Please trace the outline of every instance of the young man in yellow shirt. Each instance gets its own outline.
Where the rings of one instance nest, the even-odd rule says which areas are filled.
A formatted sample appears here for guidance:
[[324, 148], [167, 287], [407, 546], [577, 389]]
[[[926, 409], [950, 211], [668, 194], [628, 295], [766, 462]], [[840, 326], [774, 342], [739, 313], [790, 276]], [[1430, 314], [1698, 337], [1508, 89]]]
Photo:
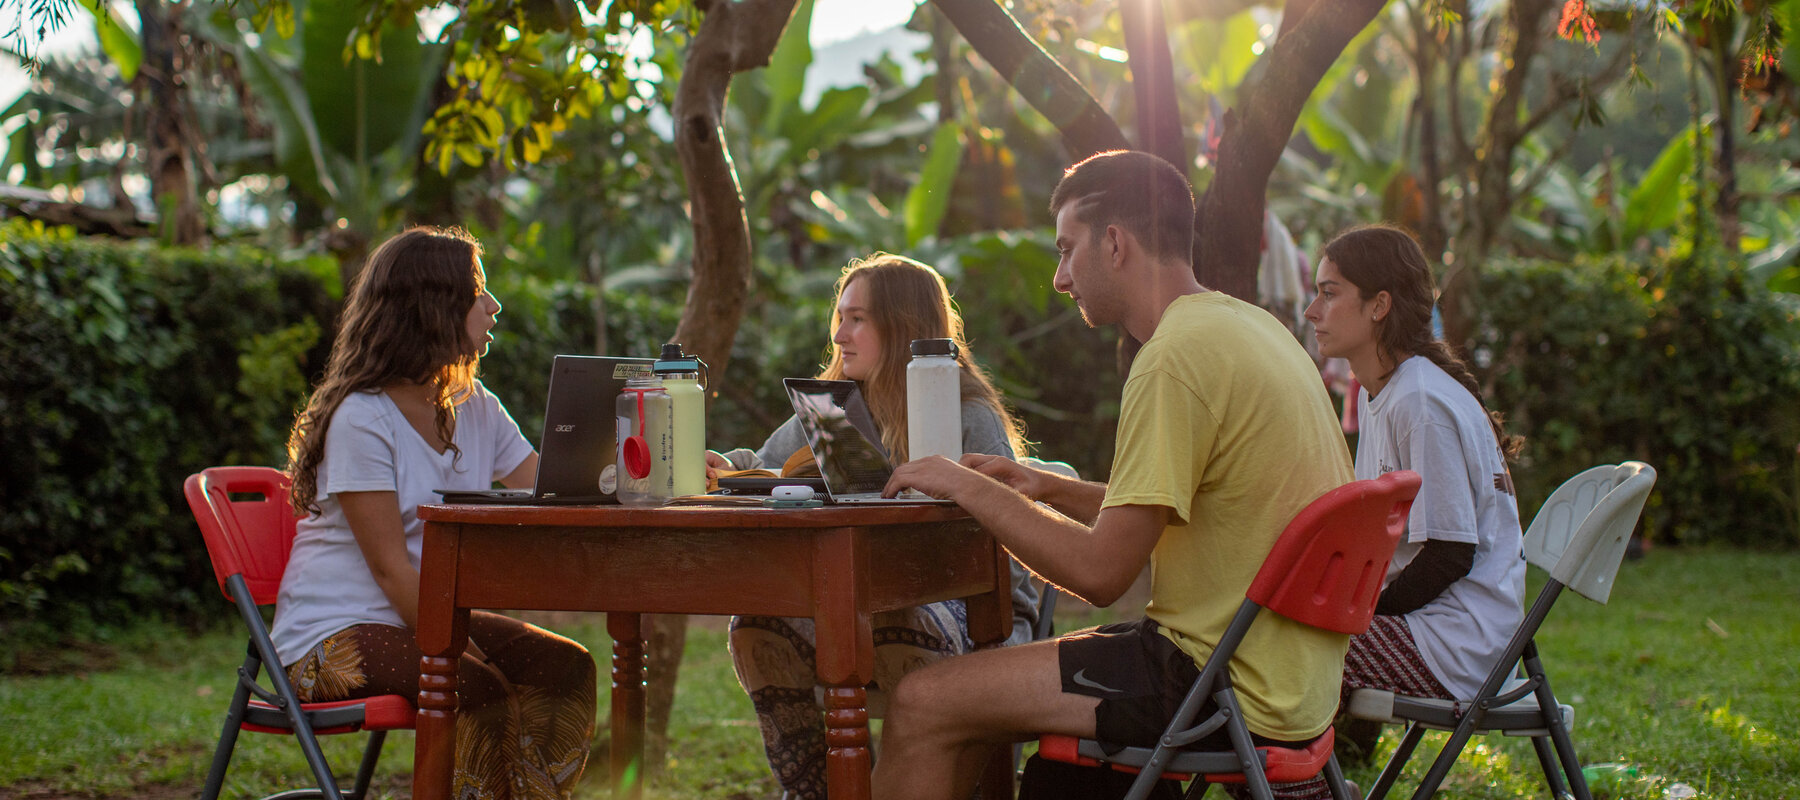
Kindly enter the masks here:
[[[1051, 199], [1060, 258], [1054, 286], [1074, 299], [1089, 325], [1118, 324], [1144, 344], [1126, 382], [1110, 483], [1083, 483], [982, 456], [915, 460], [896, 470], [887, 491], [913, 488], [955, 500], [1033, 571], [1096, 606], [1116, 602], [1149, 562], [1152, 594], [1143, 618], [1034, 644], [955, 657], [908, 676], [893, 696], [874, 782], [876, 798], [968, 797], [992, 746], [1053, 732], [1147, 746], [1154, 743], [1240, 603], [1255, 573], [1288, 521], [1311, 501], [1352, 478], [1350, 457], [1323, 383], [1295, 338], [1264, 310], [1199, 285], [1191, 268], [1193, 192], [1179, 170], [1149, 153], [1118, 151], [1094, 156], [1068, 169]], [[1251, 733], [1271, 742], [1304, 743], [1324, 732], [1336, 710], [1346, 638], [1271, 615], [1254, 626], [1233, 659], [1233, 674]], [[1294, 797], [1325, 796], [1323, 780], [1281, 788]]]

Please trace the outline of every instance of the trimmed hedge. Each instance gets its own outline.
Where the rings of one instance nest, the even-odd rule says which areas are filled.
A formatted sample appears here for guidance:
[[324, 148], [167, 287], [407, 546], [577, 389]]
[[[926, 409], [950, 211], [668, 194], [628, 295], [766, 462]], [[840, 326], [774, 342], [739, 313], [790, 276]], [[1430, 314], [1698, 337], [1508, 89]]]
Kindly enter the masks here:
[[254, 250], [228, 248], [204, 252], [89, 239], [15, 220], [0, 228], [0, 449], [6, 465], [0, 483], [0, 615], [13, 630], [31, 618], [40, 633], [79, 633], [92, 625], [148, 613], [181, 617], [217, 600], [203, 545], [181, 498], [184, 477], [202, 467], [223, 463], [279, 463], [287, 421], [307, 384], [303, 368], [322, 364], [329, 345], [321, 333], [336, 304], [320, 277], [336, 270], [329, 262], [290, 263]]
[[1609, 256], [1570, 263], [1532, 261], [1499, 262], [1484, 270], [1478, 363], [1485, 360], [1490, 406], [1508, 412], [1510, 429], [1529, 438], [1515, 475], [1526, 520], [1558, 484], [1588, 466], [1636, 458], [1655, 466], [1660, 476], [1643, 515], [1652, 542], [1800, 545], [1800, 331], [1796, 310], [1728, 264], [1679, 257], [1645, 264]]

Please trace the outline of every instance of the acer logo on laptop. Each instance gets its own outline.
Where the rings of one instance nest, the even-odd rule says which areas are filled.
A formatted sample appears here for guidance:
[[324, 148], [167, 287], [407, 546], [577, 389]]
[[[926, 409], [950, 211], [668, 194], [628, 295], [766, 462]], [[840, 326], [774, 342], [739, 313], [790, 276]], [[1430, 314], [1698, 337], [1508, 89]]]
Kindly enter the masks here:
[[555, 432], [560, 433], [568, 433], [573, 431], [576, 425], [572, 424], [557, 424], [554, 428]]

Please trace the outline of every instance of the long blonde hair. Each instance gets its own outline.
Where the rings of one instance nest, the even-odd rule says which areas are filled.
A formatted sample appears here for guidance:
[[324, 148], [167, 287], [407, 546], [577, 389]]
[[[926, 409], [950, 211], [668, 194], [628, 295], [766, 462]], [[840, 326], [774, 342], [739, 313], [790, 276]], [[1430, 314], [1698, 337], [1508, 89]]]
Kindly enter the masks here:
[[[974, 399], [991, 408], [1001, 420], [1014, 456], [1025, 455], [1027, 444], [1021, 422], [1006, 409], [1001, 397], [970, 352], [961, 317], [954, 306], [944, 280], [934, 268], [910, 258], [879, 252], [849, 263], [836, 285], [836, 302], [852, 282], [863, 282], [868, 300], [868, 312], [881, 342], [877, 361], [868, 378], [861, 382], [861, 389], [881, 434], [882, 442], [895, 464], [908, 460], [906, 369], [911, 357], [910, 344], [913, 339], [948, 338], [956, 343], [960, 370], [960, 396], [965, 402]], [[830, 359], [818, 377], [828, 379], [846, 379], [840, 350], [833, 346]], [[834, 310], [830, 331], [834, 340], [843, 318]]]
[[466, 317], [485, 286], [479, 266], [480, 244], [462, 228], [414, 227], [386, 241], [371, 254], [350, 292], [323, 378], [296, 419], [287, 444], [293, 508], [318, 514], [317, 477], [332, 416], [351, 392], [376, 392], [391, 384], [405, 382], [431, 385], [437, 435], [459, 459], [461, 450], [454, 444], [455, 407], [472, 394], [480, 354], [466, 332]]

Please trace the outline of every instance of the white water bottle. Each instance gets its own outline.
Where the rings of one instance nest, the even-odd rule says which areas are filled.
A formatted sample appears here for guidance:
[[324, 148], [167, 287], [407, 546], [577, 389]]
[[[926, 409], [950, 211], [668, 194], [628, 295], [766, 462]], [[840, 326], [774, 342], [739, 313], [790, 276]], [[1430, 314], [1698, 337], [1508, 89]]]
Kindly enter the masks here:
[[960, 371], [955, 343], [949, 338], [912, 340], [911, 345], [912, 358], [907, 367], [908, 460], [939, 454], [956, 461], [962, 454], [962, 426], [960, 416]]
[[674, 496], [706, 494], [707, 489], [705, 454], [705, 423], [706, 405], [699, 373], [706, 365], [695, 356], [684, 353], [679, 343], [664, 344], [660, 357], [652, 367], [672, 402], [673, 451], [672, 456], [672, 492]]

